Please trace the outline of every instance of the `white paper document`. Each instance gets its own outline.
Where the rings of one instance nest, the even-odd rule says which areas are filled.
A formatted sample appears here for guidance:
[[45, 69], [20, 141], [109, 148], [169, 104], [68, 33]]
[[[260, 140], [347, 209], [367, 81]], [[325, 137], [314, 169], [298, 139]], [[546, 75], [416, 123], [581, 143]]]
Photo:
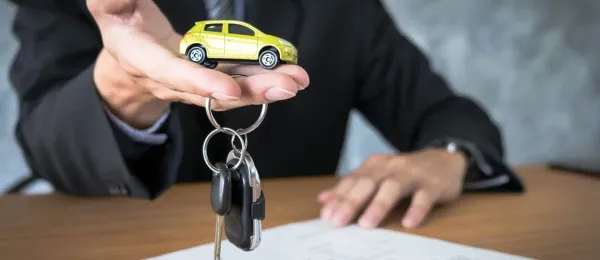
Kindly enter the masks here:
[[[226, 260], [533, 260], [528, 258], [451, 243], [435, 239], [382, 229], [363, 229], [355, 225], [342, 228], [334, 228], [322, 220], [312, 220], [272, 228], [264, 231], [261, 244], [254, 251], [248, 252], [243, 251], [230, 244], [227, 240], [223, 241], [221, 259]], [[190, 260], [202, 259], [213, 260], [213, 243], [211, 243], [148, 259], [150, 260]]]

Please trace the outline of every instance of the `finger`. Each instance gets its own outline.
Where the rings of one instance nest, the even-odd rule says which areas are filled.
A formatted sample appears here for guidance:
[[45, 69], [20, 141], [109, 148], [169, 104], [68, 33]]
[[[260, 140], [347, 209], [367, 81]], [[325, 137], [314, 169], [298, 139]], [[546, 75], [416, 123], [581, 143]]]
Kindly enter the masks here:
[[86, 3], [88, 8], [90, 12], [95, 18], [104, 15], [116, 15], [125, 14], [133, 12], [135, 5], [136, 0], [87, 0]]
[[254, 105], [270, 103], [278, 101], [285, 100], [295, 97], [298, 91], [297, 83], [290, 77], [284, 74], [276, 73], [269, 73], [267, 74], [261, 74], [248, 77], [240, 77], [235, 79], [239, 82], [242, 92], [242, 96], [240, 100], [229, 102], [218, 102], [219, 105], [226, 108], [238, 107], [250, 105]]
[[295, 65], [283, 64], [279, 66], [272, 70], [267, 70], [258, 65], [231, 64], [226, 64], [217, 68], [225, 73], [230, 74], [253, 75], [274, 73], [278, 73], [287, 75], [293, 79], [297, 83], [299, 90], [305, 89], [309, 85], [310, 81], [308, 74], [302, 67]]
[[323, 191], [321, 193], [320, 192], [317, 199], [319, 203], [325, 203], [332, 199], [334, 194], [332, 189]]
[[359, 211], [363, 209], [367, 201], [372, 197], [376, 190], [377, 186], [374, 180], [368, 177], [359, 177], [356, 181], [352, 188], [342, 196], [340, 198], [338, 206], [332, 214], [331, 220], [333, 225], [338, 227], [346, 225], [356, 216]]
[[334, 195], [332, 199], [324, 205], [321, 211], [321, 219], [328, 220], [331, 216], [331, 215], [339, 205], [339, 201], [343, 194], [345, 194], [351, 189], [355, 182], [355, 178], [348, 176], [343, 177], [338, 183], [332, 190]]
[[385, 179], [380, 186], [375, 196], [358, 221], [359, 226], [366, 228], [372, 228], [378, 226], [389, 213], [397, 204], [399, 200], [411, 193], [413, 189], [414, 182], [408, 178], [404, 179]]
[[374, 169], [380, 168], [381, 162], [387, 160], [387, 157], [383, 156], [375, 155], [368, 159], [355, 170], [346, 176], [333, 188], [331, 190], [333, 194], [328, 196], [330, 197], [323, 207], [321, 214], [321, 219], [329, 219], [331, 215], [338, 207], [340, 202], [340, 198], [344, 196], [353, 185], [357, 178], [364, 176], [372, 176], [373, 171], [378, 171]]
[[351, 173], [351, 175], [358, 176], [368, 175], [369, 176], [378, 182], [385, 177], [390, 175], [391, 170], [396, 170], [399, 168], [393, 168], [387, 167], [390, 161], [396, 157], [396, 156], [388, 154], [376, 154], [369, 156], [361, 166]]
[[430, 189], [419, 189], [414, 195], [412, 199], [411, 204], [401, 224], [406, 228], [414, 228], [421, 224], [424, 219], [431, 209], [437, 199], [437, 194], [434, 190]]
[[[238, 100], [241, 95], [240, 87], [230, 76], [215, 70], [208, 69], [183, 59], [175, 51], [169, 49], [182, 37], [173, 31], [168, 22], [154, 3], [144, 1], [128, 0], [108, 0], [104, 1], [88, 0], [87, 5], [99, 25], [104, 45], [108, 52], [115, 57], [127, 72], [135, 77], [147, 77], [166, 87], [178, 92], [184, 92], [205, 97], [211, 97], [217, 100]], [[138, 17], [134, 16], [134, 12], [138, 12]]]
[[145, 76], [155, 81], [176, 91], [189, 93], [207, 97], [209, 96], [218, 100], [236, 100], [240, 98], [241, 92], [239, 85], [229, 76], [216, 70], [208, 69], [196, 64], [183, 59], [155, 41], [152, 37], [141, 32], [126, 29], [128, 27], [115, 27], [104, 34], [109, 46], [113, 46], [111, 52], [129, 73], [135, 76], [141, 77]]
[[[240, 100], [230, 101], [214, 100], [211, 104], [211, 108], [216, 111], [222, 111], [245, 106], [252, 105], [265, 104], [288, 99], [295, 97], [298, 91], [297, 83], [290, 77], [284, 74], [276, 73], [271, 73], [267, 74], [261, 74], [248, 77], [239, 77], [235, 79], [238, 83], [242, 92]], [[182, 99], [188, 102], [204, 106], [204, 97], [196, 96], [192, 94], [183, 92], [181, 95]]]

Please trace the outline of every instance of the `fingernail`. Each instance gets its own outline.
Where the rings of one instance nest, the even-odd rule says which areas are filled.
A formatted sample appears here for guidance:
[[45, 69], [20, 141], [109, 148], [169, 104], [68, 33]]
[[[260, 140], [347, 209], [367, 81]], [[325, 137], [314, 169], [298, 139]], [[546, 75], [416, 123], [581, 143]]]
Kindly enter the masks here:
[[325, 191], [321, 192], [319, 195], [318, 193], [317, 199], [318, 197], [318, 201], [325, 201], [329, 194], [329, 191]]
[[332, 221], [334, 226], [339, 227], [345, 225], [347, 221], [348, 215], [346, 212], [339, 212], [339, 213], [335, 215], [333, 221]]
[[265, 95], [268, 100], [272, 101], [276, 101], [283, 100], [291, 98], [295, 96], [295, 93], [285, 89], [277, 87], [275, 87], [268, 90]]
[[406, 228], [413, 228], [414, 226], [414, 221], [411, 219], [407, 218], [403, 220], [402, 225]]
[[213, 92], [212, 97], [218, 100], [229, 101], [237, 100], [240, 98], [231, 96], [221, 93], [214, 93]]
[[307, 87], [301, 86], [303, 85], [298, 85], [298, 89], [301, 90], [303, 90]]
[[326, 208], [322, 210], [321, 215], [321, 219], [323, 220], [327, 220], [330, 216], [331, 214], [331, 210], [328, 208]]
[[363, 227], [364, 228], [373, 228], [375, 225], [374, 217], [371, 215], [364, 215], [359, 221], [359, 226]]

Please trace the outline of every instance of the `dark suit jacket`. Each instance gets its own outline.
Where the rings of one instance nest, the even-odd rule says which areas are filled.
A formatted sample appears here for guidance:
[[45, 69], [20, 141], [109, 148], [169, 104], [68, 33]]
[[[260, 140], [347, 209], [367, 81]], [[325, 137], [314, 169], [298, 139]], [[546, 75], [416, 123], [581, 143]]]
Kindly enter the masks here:
[[[425, 56], [399, 32], [379, 1], [348, 0], [306, 1], [280, 0], [261, 0], [248, 5], [246, 20], [265, 32], [290, 40], [299, 50], [299, 64], [306, 69], [311, 79], [311, 85], [291, 100], [270, 104], [265, 122], [249, 136], [249, 151], [256, 163], [262, 178], [330, 174], [336, 171], [351, 109], [358, 109], [398, 150], [406, 152], [421, 149], [434, 139], [453, 137], [473, 142], [491, 159], [501, 163], [503, 154], [502, 141], [498, 129], [482, 109], [471, 100], [454, 94], [441, 77], [433, 73]], [[119, 194], [143, 198], [155, 198], [175, 182], [210, 180], [211, 173], [203, 161], [201, 147], [204, 138], [213, 128], [208, 121], [203, 108], [182, 104], [173, 104], [170, 118], [162, 130], [170, 136], [166, 144], [154, 146], [135, 142], [119, 131], [107, 117], [92, 78], [94, 62], [102, 46], [99, 32], [85, 5], [84, 0], [61, 5], [44, 1], [22, 1], [14, 22], [14, 32], [22, 44], [10, 74], [20, 101], [20, 112], [16, 134], [33, 173], [51, 182], [59, 191], [86, 196]], [[157, 0], [158, 5], [169, 19], [177, 32], [183, 34], [198, 20], [206, 19], [203, 1], [183, 1]], [[258, 115], [259, 107], [254, 106], [216, 113], [220, 124], [236, 129], [250, 125]], [[228, 135], [219, 135], [211, 142], [209, 155], [212, 161], [223, 160], [230, 148]], [[511, 180], [507, 189], [520, 189], [519, 181]]]

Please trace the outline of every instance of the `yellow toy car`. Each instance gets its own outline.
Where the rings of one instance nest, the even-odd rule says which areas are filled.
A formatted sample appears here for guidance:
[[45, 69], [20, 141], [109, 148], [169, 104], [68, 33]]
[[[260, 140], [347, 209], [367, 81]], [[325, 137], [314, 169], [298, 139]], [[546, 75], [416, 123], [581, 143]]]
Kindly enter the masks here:
[[249, 24], [244, 22], [232, 20], [209, 20], [198, 22], [186, 33], [180, 43], [180, 53], [185, 56], [191, 61], [202, 65], [208, 68], [215, 68], [218, 61], [243, 62], [257, 62], [265, 69], [274, 69], [279, 63], [297, 64], [297, 51], [296, 47], [287, 41], [278, 37], [266, 34]]

